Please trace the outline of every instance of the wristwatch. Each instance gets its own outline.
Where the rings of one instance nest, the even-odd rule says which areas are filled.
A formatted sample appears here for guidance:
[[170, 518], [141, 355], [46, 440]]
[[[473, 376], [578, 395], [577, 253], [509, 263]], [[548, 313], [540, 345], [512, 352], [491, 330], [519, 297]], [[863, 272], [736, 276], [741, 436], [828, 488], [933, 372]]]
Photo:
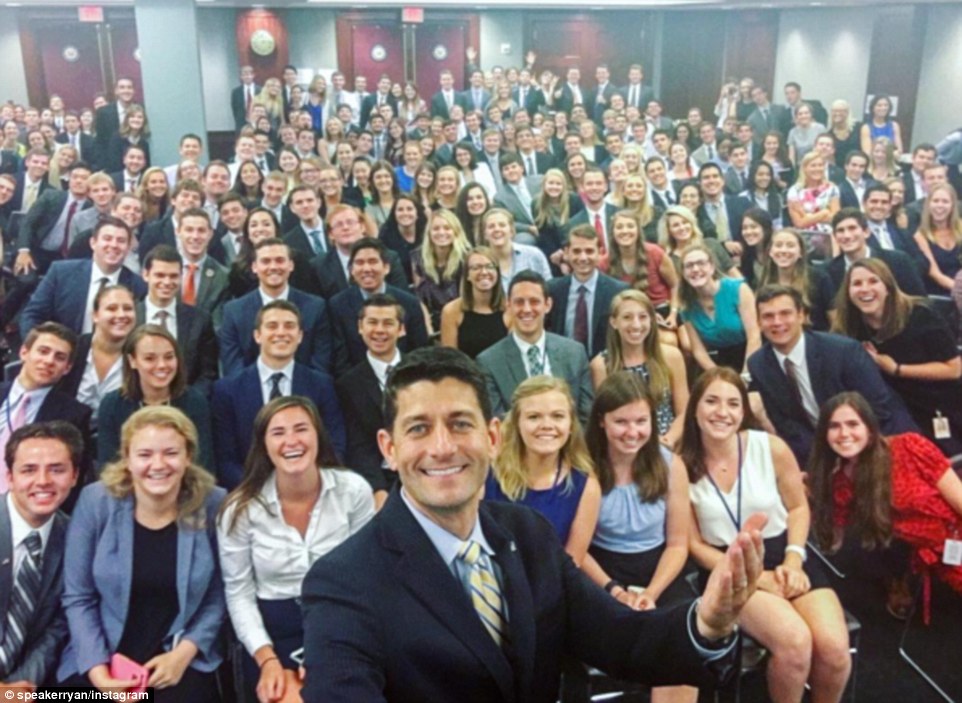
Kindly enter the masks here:
[[689, 629], [692, 637], [697, 645], [705, 649], [714, 650], [724, 650], [731, 646], [737, 637], [739, 632], [737, 623], [731, 632], [723, 638], [712, 640], [705, 637], [700, 633], [697, 624], [698, 600], [694, 605], [689, 611]]

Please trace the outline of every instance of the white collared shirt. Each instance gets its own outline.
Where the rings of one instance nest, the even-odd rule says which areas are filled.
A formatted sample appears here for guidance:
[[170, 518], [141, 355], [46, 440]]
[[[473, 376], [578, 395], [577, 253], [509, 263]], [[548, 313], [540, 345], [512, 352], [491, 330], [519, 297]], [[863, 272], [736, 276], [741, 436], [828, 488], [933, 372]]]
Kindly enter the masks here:
[[541, 336], [537, 342], [533, 344], [527, 342], [521, 339], [516, 333], [512, 333], [513, 338], [521, 353], [522, 360], [528, 377], [532, 375], [528, 359], [528, 349], [535, 346], [539, 351], [542, 361], [544, 367], [543, 372], [544, 375], [551, 375], [550, 363], [546, 353], [546, 335], [543, 331]]
[[885, 222], [874, 222], [870, 220], [868, 222], [870, 230], [875, 236], [882, 249], [889, 250], [893, 250], [896, 248], [892, 239], [891, 235]]
[[110, 274], [103, 272], [95, 261], [93, 261], [90, 281], [88, 285], [88, 290], [82, 330], [84, 334], [92, 332], [93, 328], [92, 316], [94, 299], [100, 287], [100, 282], [102, 278], [107, 278], [108, 282], [104, 285], [117, 285], [119, 282], [120, 268]]
[[305, 536], [284, 520], [274, 472], [269, 476], [259, 494], [263, 501], [252, 500], [237, 520], [233, 530], [227, 531], [235, 512], [235, 506], [229, 507], [217, 526], [220, 560], [227, 604], [233, 626], [240, 640], [251, 654], [264, 645], [272, 643], [257, 606], [257, 599], [275, 600], [300, 598], [303, 580], [315, 561], [339, 545], [365, 525], [374, 515], [373, 497], [369, 484], [355, 473], [345, 470], [321, 468], [321, 493], [311, 512]]
[[102, 379], [99, 378], [93, 359], [93, 349], [88, 352], [85, 362], [85, 367], [77, 393], [77, 400], [91, 408], [92, 412], [91, 422], [92, 430], [95, 426], [101, 401], [106, 394], [121, 387], [122, 377], [122, 355], [118, 357]]
[[176, 300], [171, 301], [166, 307], [158, 307], [153, 304], [148, 296], [145, 300], [145, 323], [164, 326], [162, 321], [157, 315], [161, 312], [167, 312], [166, 326], [171, 335], [176, 339], [177, 327]]
[[14, 584], [22, 562], [28, 555], [28, 551], [24, 541], [30, 533], [36, 531], [41, 539], [41, 557], [45, 551], [51, 533], [54, 520], [52, 515], [40, 528], [34, 528], [21, 516], [14, 503], [12, 496], [8, 493], [6, 498], [11, 530], [11, 543], [13, 547], [13, 570], [12, 575]]
[[265, 405], [270, 402], [270, 396], [273, 385], [272, 377], [275, 373], [279, 373], [283, 374], [283, 378], [279, 380], [279, 385], [282, 396], [288, 396], [292, 394], [292, 383], [295, 361], [292, 359], [287, 365], [280, 369], [274, 369], [269, 367], [264, 363], [263, 359], [259, 356], [256, 363], [259, 376], [263, 403]]
[[262, 307], [276, 300], [288, 300], [290, 289], [289, 285], [284, 287], [284, 289], [278, 296], [274, 297], [269, 296], [263, 289], [260, 285], [257, 290], [261, 299]]
[[805, 336], [803, 332], [794, 348], [786, 356], [773, 347], [775, 355], [781, 369], [785, 371], [784, 364], [786, 357], [795, 365], [795, 373], [803, 405], [803, 409], [814, 425], [818, 421], [819, 411], [819, 406], [815, 397], [807, 364]]
[[395, 349], [395, 354], [390, 362], [384, 362], [376, 358], [368, 350], [367, 355], [367, 359], [375, 375], [382, 390], [385, 388], [387, 376], [388, 367], [394, 368], [401, 362], [401, 355], [399, 350]]
[[[39, 410], [53, 386], [48, 386], [28, 391], [21, 384], [18, 376], [13, 382], [5, 400], [0, 406], [0, 423], [8, 423], [15, 416], [20, 403], [27, 399], [28, 403], [25, 420], [26, 425], [36, 421]], [[4, 447], [0, 447], [1, 452]]]
[[587, 281], [582, 282], [572, 273], [565, 318], [565, 335], [573, 339], [577, 302], [579, 295], [579, 289], [583, 286], [587, 289], [585, 295], [587, 307], [588, 339], [586, 340], [590, 349], [593, 327], [593, 309], [596, 288], [599, 277], [599, 272], [596, 268]]

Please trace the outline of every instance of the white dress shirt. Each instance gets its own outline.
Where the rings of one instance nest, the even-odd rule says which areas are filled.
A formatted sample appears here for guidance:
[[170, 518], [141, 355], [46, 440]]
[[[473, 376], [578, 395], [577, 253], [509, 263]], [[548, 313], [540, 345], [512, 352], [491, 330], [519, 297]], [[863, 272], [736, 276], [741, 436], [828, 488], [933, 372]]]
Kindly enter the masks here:
[[91, 423], [92, 430], [95, 426], [101, 401], [106, 394], [121, 387], [122, 377], [122, 355], [118, 357], [102, 380], [98, 377], [96, 367], [93, 360], [93, 349], [88, 352], [85, 362], [85, 367], [77, 393], [77, 400], [91, 408], [92, 412]]
[[103, 272], [99, 267], [95, 260], [92, 265], [91, 278], [89, 283], [82, 331], [84, 334], [92, 332], [93, 328], [92, 316], [94, 299], [100, 288], [100, 282], [102, 278], [107, 278], [108, 282], [104, 285], [117, 285], [119, 282], [120, 268], [110, 274]]
[[148, 296], [145, 300], [145, 323], [158, 325], [163, 327], [164, 323], [158, 315], [159, 312], [167, 312], [166, 327], [172, 336], [176, 339], [177, 325], [176, 300], [171, 301], [169, 305], [165, 307], [160, 307], [153, 305]]
[[787, 357], [795, 366], [795, 374], [804, 410], [814, 426], [817, 422], [819, 414], [819, 406], [815, 397], [807, 365], [805, 337], [803, 333], [794, 348], [786, 356], [773, 348], [777, 360], [784, 373], [784, 362]]
[[41, 526], [37, 528], [32, 527], [20, 514], [16, 508], [9, 492], [6, 498], [11, 530], [11, 543], [13, 547], [13, 570], [12, 575], [14, 584], [24, 559], [28, 556], [28, 551], [24, 541], [30, 533], [36, 531], [41, 539], [41, 558], [48, 543], [54, 520], [53, 515]]
[[260, 381], [263, 403], [265, 406], [270, 400], [270, 396], [273, 386], [272, 376], [276, 373], [280, 373], [284, 376], [279, 380], [279, 386], [282, 396], [288, 396], [292, 394], [292, 383], [295, 361], [292, 359], [287, 365], [280, 369], [274, 369], [267, 366], [259, 355], [256, 364]]
[[228, 508], [218, 525], [219, 553], [228, 611], [237, 636], [251, 655], [259, 648], [272, 643], [257, 606], [257, 599], [276, 600], [300, 598], [303, 580], [315, 561], [335, 548], [365, 525], [374, 515], [373, 496], [369, 485], [363, 478], [348, 470], [321, 468], [320, 472], [322, 485], [320, 494], [315, 504], [304, 536], [284, 520], [274, 473], [270, 475], [259, 494], [262, 501], [252, 500], [237, 520], [233, 530], [227, 531], [236, 510], [234, 505]]
[[586, 289], [585, 297], [587, 308], [587, 327], [588, 337], [587, 342], [590, 349], [593, 329], [593, 308], [595, 300], [595, 293], [599, 276], [597, 268], [587, 281], [582, 282], [572, 275], [565, 317], [565, 335], [573, 340], [577, 302], [579, 295], [579, 289], [584, 285]]
[[535, 346], [539, 351], [543, 365], [543, 375], [551, 375], [550, 362], [546, 354], [546, 335], [543, 331], [538, 341], [533, 344], [527, 342], [521, 339], [516, 333], [512, 333], [512, 336], [521, 353], [522, 360], [528, 377], [532, 375], [528, 357], [528, 349]]

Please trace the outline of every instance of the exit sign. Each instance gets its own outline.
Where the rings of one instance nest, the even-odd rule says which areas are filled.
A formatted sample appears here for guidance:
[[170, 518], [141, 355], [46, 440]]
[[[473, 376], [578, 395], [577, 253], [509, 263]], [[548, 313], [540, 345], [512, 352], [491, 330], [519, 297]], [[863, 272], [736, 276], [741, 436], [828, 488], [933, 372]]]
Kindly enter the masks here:
[[424, 8], [406, 7], [402, 9], [402, 22], [409, 23], [424, 23]]
[[99, 6], [80, 6], [78, 9], [78, 18], [80, 22], [102, 23], [104, 20], [103, 8]]

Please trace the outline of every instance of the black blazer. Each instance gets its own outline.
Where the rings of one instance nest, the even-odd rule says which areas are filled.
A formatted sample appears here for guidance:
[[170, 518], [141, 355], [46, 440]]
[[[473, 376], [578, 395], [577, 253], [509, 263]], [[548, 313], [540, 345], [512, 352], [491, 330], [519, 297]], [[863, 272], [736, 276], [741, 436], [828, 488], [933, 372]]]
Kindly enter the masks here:
[[[377, 91], [366, 96], [361, 103], [360, 129], [365, 129], [370, 118], [371, 112], [377, 107]], [[386, 98], [386, 103], [392, 107], [395, 116], [398, 116], [398, 110], [397, 99], [389, 93]]]
[[[96, 170], [100, 170], [103, 168], [96, 142], [92, 136], [81, 131], [79, 134], [80, 160], [89, 165]], [[69, 144], [69, 136], [66, 132], [62, 132], [55, 137], [55, 141], [60, 144]]]
[[518, 87], [512, 88], [512, 98], [519, 107], [523, 108], [532, 116], [543, 107], [545, 106], [545, 97], [543, 92], [539, 87], [532, 84], [529, 87], [525, 96], [524, 105], [520, 99], [520, 91]]
[[[363, 300], [360, 288], [355, 285], [347, 288], [333, 296], [329, 302], [331, 324], [333, 328], [333, 342], [334, 376], [338, 377], [363, 360], [367, 351], [358, 331], [358, 316]], [[429, 345], [429, 339], [421, 303], [414, 295], [391, 285], [386, 285], [386, 292], [396, 299], [405, 310], [405, 335], [399, 339], [399, 347], [403, 353]]]
[[364, 358], [360, 362], [338, 378], [335, 386], [344, 416], [347, 433], [346, 465], [361, 475], [371, 484], [372, 490], [388, 490], [393, 485], [392, 474], [382, 468], [383, 457], [377, 443], [377, 432], [385, 427], [382, 408], [383, 393], [380, 384], [368, 359]]
[[[857, 391], [863, 395], [877, 414], [884, 434], [888, 435], [918, 430], [899, 397], [891, 391], [882, 378], [877, 366], [859, 342], [844, 336], [820, 332], [805, 332], [806, 358], [808, 374], [817, 403], [821, 406], [836, 394], [845, 391]], [[777, 432], [789, 445], [801, 466], [805, 466], [814, 438], [814, 431], [802, 407], [798, 405], [787, 391], [788, 381], [769, 342], [748, 358], [748, 369], [752, 379], [752, 389], [760, 392], [767, 413]]]
[[[870, 240], [869, 247], [872, 257], [880, 259], [888, 265], [900, 289], [907, 294], [915, 296], [926, 296], [926, 290], [917, 265], [909, 255], [900, 251], [885, 250], [871, 244], [875, 240]], [[840, 254], [827, 264], [827, 272], [832, 283], [836, 294], [843, 283], [846, 271], [844, 256]]]
[[[576, 226], [588, 224], [593, 225], [593, 222], [589, 221], [589, 214], [586, 207], [570, 217], [569, 222], [564, 234], [564, 240], [563, 244], [567, 244], [568, 238], [568, 233]], [[606, 244], [613, 242], [613, 218], [618, 209], [616, 206], [606, 202], [604, 206], [606, 225], [606, 230], [608, 241]]]
[[[448, 107], [442, 91], [440, 90], [431, 97], [430, 112], [433, 117], [439, 116], [446, 120], [450, 118]], [[468, 109], [468, 103], [459, 91], [452, 89], [453, 101], [453, 105], [460, 105], [466, 112]]]
[[[25, 172], [21, 172], [16, 175], [16, 184], [13, 196], [5, 208], [9, 212], [23, 211], [23, 198], [25, 194], [26, 183], [25, 182]], [[37, 196], [34, 202], [34, 206], [38, 202], [46, 190], [54, 188], [50, 184], [46, 176], [39, 181], [39, 184]]]
[[554, 159], [547, 153], [535, 151], [533, 154], [537, 173], [529, 173], [527, 165], [528, 161], [528, 157], [523, 154], [519, 150], [518, 154], [522, 159], [524, 163], [525, 171], [526, 176], [536, 175], [541, 176], [545, 175], [546, 171], [555, 166]]
[[[617, 678], [639, 680], [655, 685], [715, 683], [716, 678], [696, 652], [687, 632], [688, 604], [637, 613], [623, 607], [596, 585], [568, 558], [549, 523], [536, 512], [513, 504], [481, 502], [479, 521], [500, 570], [508, 613], [509, 645], [500, 649], [485, 629], [468, 598], [396, 490], [380, 512], [357, 534], [314, 564], [304, 582], [303, 599], [306, 682], [301, 694], [305, 703], [340, 703], [382, 700], [397, 702], [454, 701], [461, 703], [553, 703], [557, 700], [563, 659], [570, 657], [590, 664]], [[726, 675], [735, 649], [718, 664]]]
[[[318, 282], [319, 290], [317, 294], [326, 299], [331, 298], [354, 283], [348, 279], [334, 247], [327, 254], [314, 257], [310, 262], [310, 268], [314, 277]], [[386, 279], [387, 284], [402, 290], [408, 290], [409, 284], [403, 265], [397, 253], [390, 249], [386, 250], [386, 261], [391, 267]]]
[[[108, 172], [122, 171], [124, 167], [123, 160], [125, 151], [130, 144], [129, 140], [121, 136], [118, 132], [111, 137], [107, 145], [106, 152], [101, 155], [101, 159], [100, 168]], [[150, 167], [151, 163], [149, 142], [144, 139], [140, 139], [136, 145], [144, 150], [145, 162], [144, 170]]]
[[[742, 220], [748, 208], [748, 202], [743, 198], [726, 193], [722, 195], [725, 204], [728, 221], [730, 235], [732, 240], [741, 242], [741, 232]], [[714, 224], [708, 212], [707, 206], [704, 202], [697, 208], [696, 217], [700, 223], [704, 221], [711, 223], [711, 231], [715, 230]], [[703, 229], [705, 236], [712, 236]], [[717, 237], [717, 233], [713, 236]]]
[[7, 150], [0, 150], [0, 174], [6, 174], [15, 175], [21, 171], [21, 159], [15, 152]]
[[[609, 327], [609, 317], [611, 302], [616, 295], [629, 287], [627, 283], [599, 272], [592, 307], [592, 325], [586, 350], [589, 360], [606, 348], [607, 331]], [[573, 279], [572, 274], [550, 280], [548, 284], [552, 305], [547, 327], [548, 331], [564, 336], [568, 301]]]
[[108, 146], [113, 135], [119, 132], [120, 124], [117, 102], [113, 101], [98, 109], [95, 114], [95, 129], [97, 149], [98, 155], [103, 155], [107, 153]]
[[[210, 315], [205, 311], [178, 301], [176, 305], [176, 338], [185, 362], [187, 374], [187, 381], [189, 385], [199, 384], [206, 396], [210, 384], [219, 377], [217, 339], [215, 335]], [[135, 307], [137, 326], [145, 324], [145, 301], [139, 301]]]
[[[244, 95], [244, 85], [238, 85], [231, 91], [231, 109], [234, 117], [236, 130], [238, 131], [246, 124], [247, 114], [246, 101]], [[260, 94], [262, 87], [255, 84], [254, 89], [255, 96]]]

